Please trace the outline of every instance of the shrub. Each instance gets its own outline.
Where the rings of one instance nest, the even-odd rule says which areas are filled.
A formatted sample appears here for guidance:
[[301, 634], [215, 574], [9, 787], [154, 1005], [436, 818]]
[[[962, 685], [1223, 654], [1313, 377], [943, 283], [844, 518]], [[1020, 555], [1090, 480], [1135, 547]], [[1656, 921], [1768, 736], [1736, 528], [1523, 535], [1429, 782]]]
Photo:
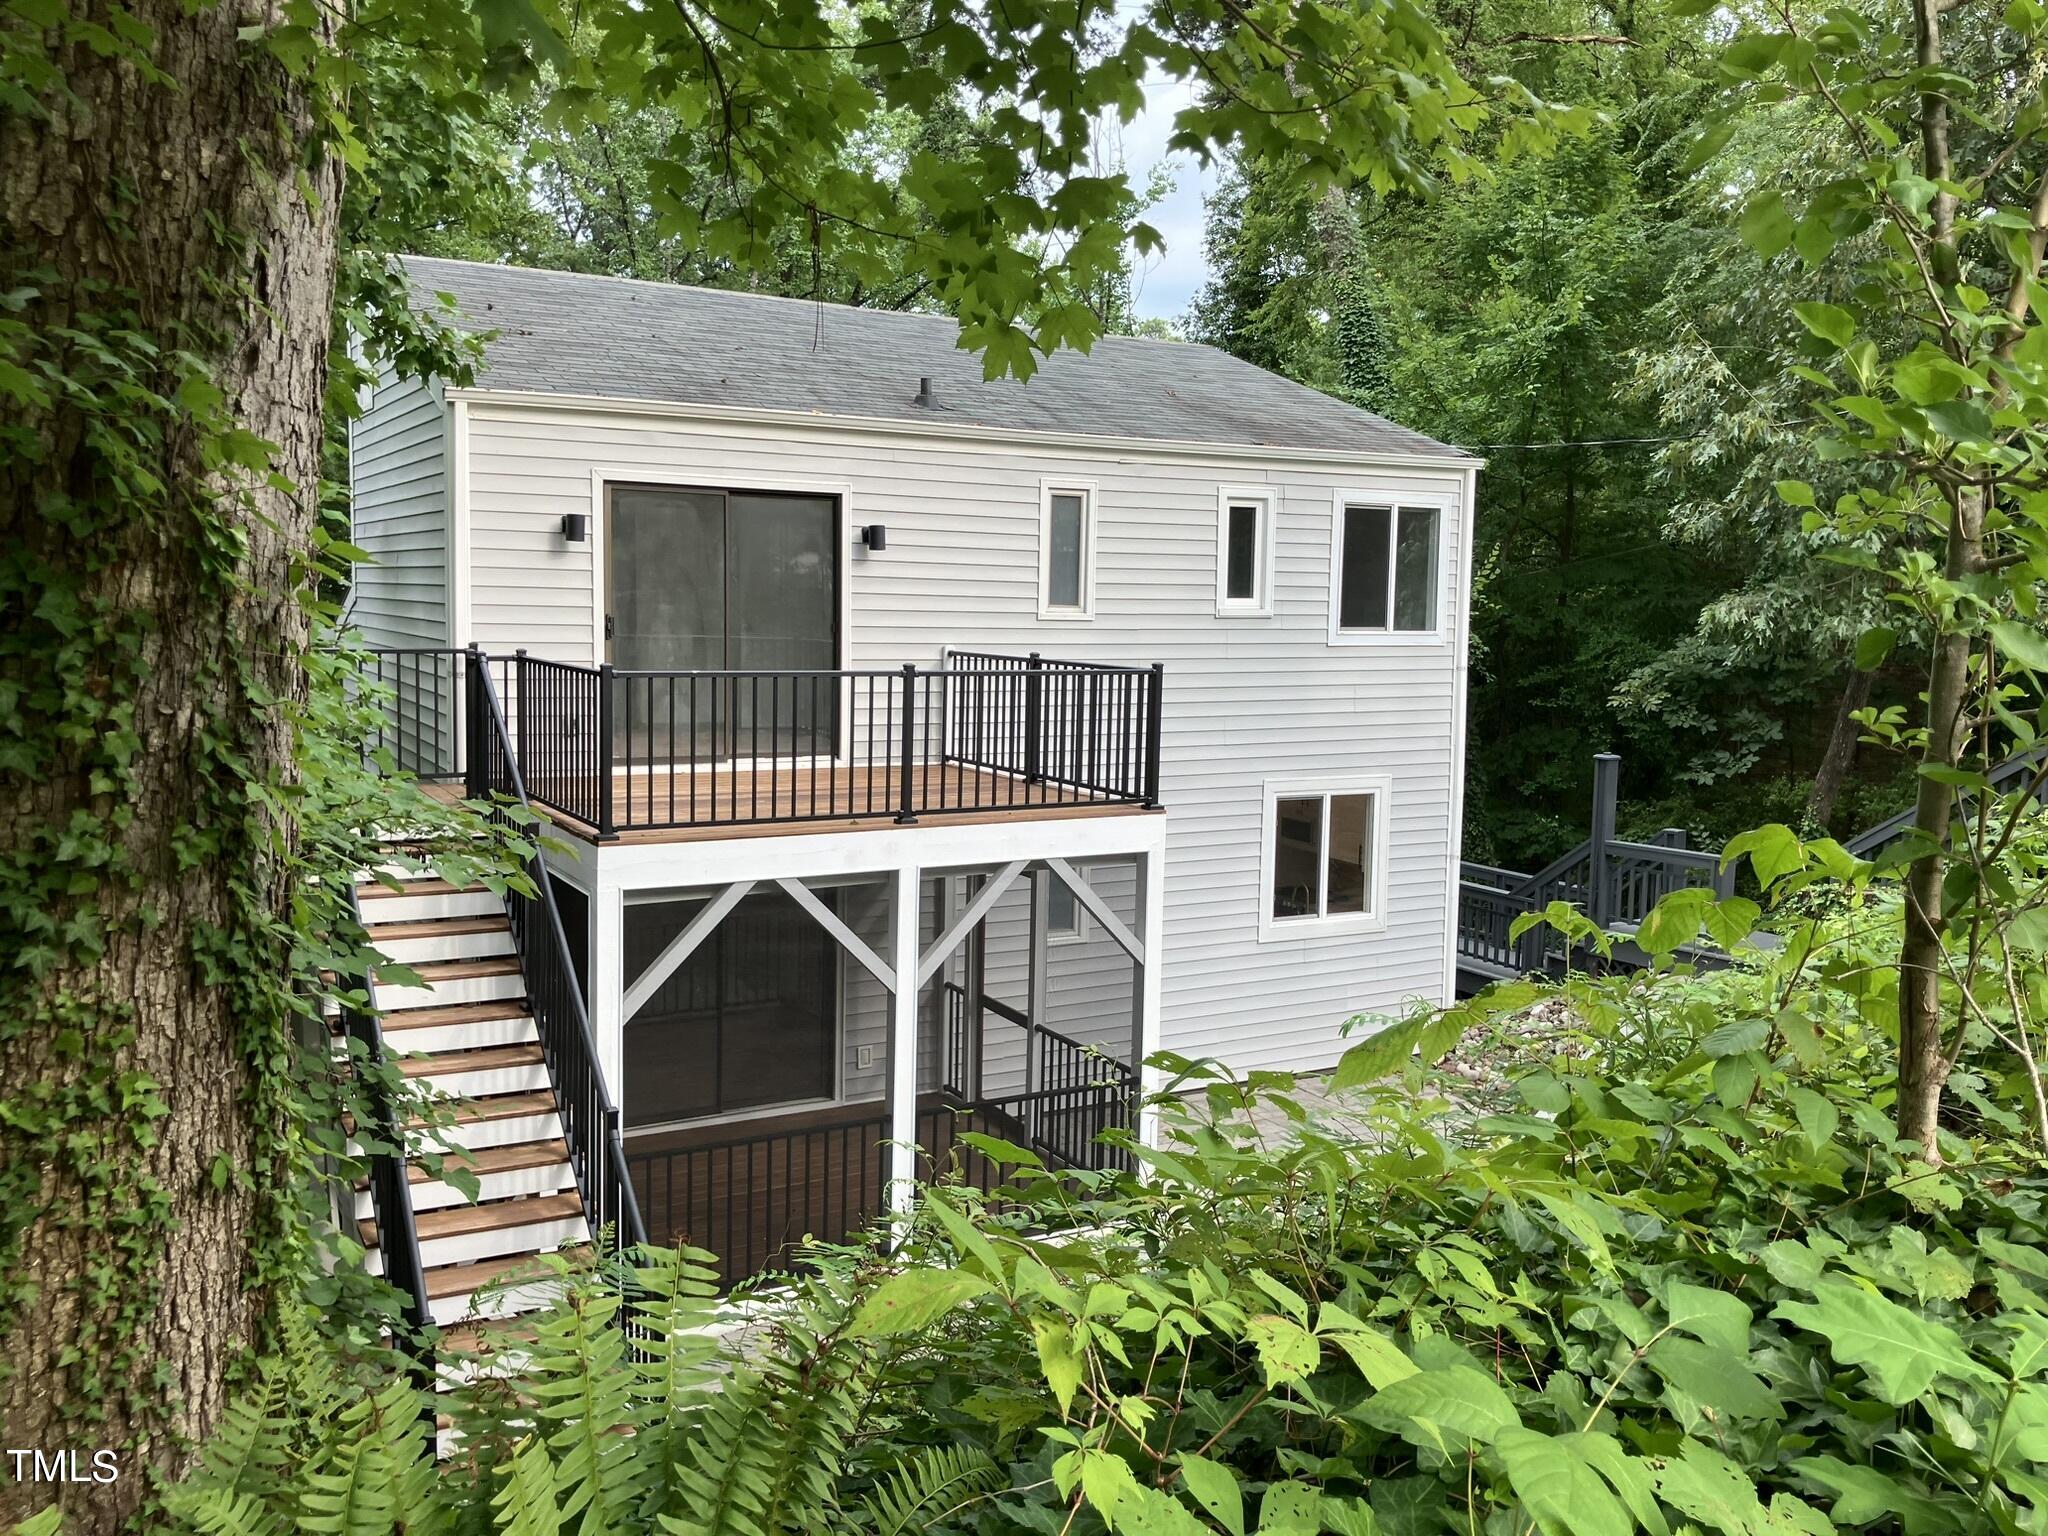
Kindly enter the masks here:
[[[2048, 1256], [2039, 1161], [1991, 1075], [1959, 1074], [1962, 1122], [1941, 1169], [1902, 1156], [1888, 1113], [1884, 923], [1859, 911], [1746, 971], [1504, 988], [1483, 1002], [1402, 1021], [1354, 1048], [1334, 1098], [1272, 1073], [1241, 1080], [1201, 1063], [1162, 1059], [1177, 1079], [1142, 1177], [1037, 1175], [1026, 1151], [982, 1138], [982, 1150], [1027, 1167], [997, 1202], [956, 1187], [931, 1191], [905, 1251], [830, 1254], [715, 1347], [704, 1336], [715, 1309], [701, 1256], [644, 1254], [635, 1270], [570, 1275], [521, 1375], [446, 1394], [460, 1449], [433, 1469], [418, 1394], [386, 1373], [340, 1383], [309, 1345], [276, 1361], [172, 1508], [187, 1527], [209, 1531], [448, 1529], [725, 1532], [1343, 1533], [1347, 1536], [1604, 1536], [1901, 1530], [1907, 1536], [2041, 1531], [2048, 1520]], [[1536, 1000], [1564, 1022], [1543, 1050], [1512, 1063], [1513, 1103], [1475, 1112], [1463, 1077], [1418, 1066], [1461, 1038], [1469, 1056]], [[609, 1324], [622, 1307], [638, 1320], [639, 1346]]]

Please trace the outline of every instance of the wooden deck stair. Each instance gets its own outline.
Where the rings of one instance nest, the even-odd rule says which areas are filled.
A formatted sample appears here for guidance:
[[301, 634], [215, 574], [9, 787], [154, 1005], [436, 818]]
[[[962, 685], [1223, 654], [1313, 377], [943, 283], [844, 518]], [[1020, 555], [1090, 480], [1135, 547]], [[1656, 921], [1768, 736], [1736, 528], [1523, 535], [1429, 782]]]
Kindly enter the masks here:
[[[433, 1322], [469, 1341], [514, 1326], [510, 1321], [547, 1303], [553, 1284], [539, 1254], [583, 1250], [591, 1239], [549, 1075], [503, 904], [489, 890], [460, 888], [438, 879], [401, 878], [397, 888], [366, 878], [356, 890], [369, 938], [391, 967], [380, 969], [376, 991], [385, 1043], [403, 1075], [437, 1098], [453, 1100], [449, 1138], [461, 1151], [444, 1155], [448, 1164], [465, 1168], [479, 1185], [476, 1199], [415, 1160], [406, 1169]], [[384, 1269], [373, 1202], [366, 1181], [356, 1192], [356, 1219], [373, 1273]], [[410, 1124], [409, 1148], [431, 1152], [422, 1116]]]

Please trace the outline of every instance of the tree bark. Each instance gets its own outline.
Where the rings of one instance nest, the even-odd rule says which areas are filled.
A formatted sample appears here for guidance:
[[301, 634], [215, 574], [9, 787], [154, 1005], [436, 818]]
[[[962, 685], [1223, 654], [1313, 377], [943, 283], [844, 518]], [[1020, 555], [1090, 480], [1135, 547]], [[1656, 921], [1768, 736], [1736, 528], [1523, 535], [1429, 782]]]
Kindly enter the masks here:
[[[1927, 1162], [1940, 1164], [1938, 1132], [1942, 1095], [1950, 1065], [1944, 1046], [1940, 999], [1943, 963], [1942, 898], [1953, 788], [1921, 776], [1916, 785], [1915, 828], [1927, 841], [1928, 850], [1910, 866], [1906, 881], [1899, 996], [1900, 1066], [1896, 1120], [1900, 1140], [1914, 1142]], [[1926, 743], [1921, 755], [1921, 766], [1955, 766], [1966, 743], [1971, 636], [1937, 628], [1928, 670]], [[1944, 557], [1945, 575], [1959, 582], [1981, 571], [1984, 504], [1981, 492], [1965, 489], [1952, 494]], [[1920, 95], [1919, 118], [1923, 175], [1939, 184], [1951, 179], [1948, 101], [1940, 85], [1931, 83]], [[1944, 189], [1930, 203], [1929, 249], [1937, 264], [1936, 282], [1956, 281], [1954, 224], [1957, 199]], [[1941, 0], [1913, 0], [1915, 56], [1923, 69], [1936, 70], [1942, 65]]]
[[[1898, 997], [1900, 1069], [1896, 1121], [1900, 1139], [1915, 1142], [1926, 1161], [1940, 1164], [1937, 1136], [1942, 1095], [1950, 1064], [1945, 1051], [1941, 995], [1944, 949], [1941, 921], [1946, 844], [1951, 826], [1953, 787], [1923, 776], [1916, 781], [1915, 830], [1929, 841], [1929, 849], [1908, 868]], [[1966, 745], [1971, 637], [1966, 633], [1941, 631], [1936, 634], [1928, 670], [1927, 739], [1921, 765], [1955, 766]], [[1981, 569], [1984, 508], [1981, 493], [1965, 489], [1953, 498], [1944, 567], [1950, 580], [1960, 580]]]
[[[0, 1095], [50, 1116], [0, 1116], [0, 1446], [72, 1454], [88, 1476], [95, 1449], [118, 1453], [113, 1481], [48, 1481], [31, 1462], [0, 1464], [0, 1526], [61, 1503], [69, 1532], [112, 1532], [147, 1506], [153, 1474], [176, 1476], [221, 1415], [235, 1362], [258, 1340], [283, 1201], [290, 829], [267, 818], [247, 786], [292, 781], [290, 706], [304, 696], [305, 613], [294, 590], [317, 504], [322, 398], [336, 261], [340, 162], [307, 153], [322, 137], [305, 93], [244, 29], [283, 24], [278, 0], [187, 8], [183, 0], [78, 1], [65, 25], [115, 26], [117, 10], [152, 29], [135, 56], [107, 55], [54, 29], [42, 41], [61, 81], [32, 113], [0, 113], [0, 290], [31, 288], [26, 333], [66, 370], [91, 364], [59, 331], [121, 311], [125, 329], [196, 356], [222, 394], [219, 413], [276, 448], [271, 466], [290, 481], [235, 488], [205, 460], [207, 402], [128, 404], [108, 386], [28, 405], [0, 435], [0, 681], [23, 689], [0, 745], [0, 899], [48, 919], [32, 934], [40, 959], [0, 964]], [[134, 459], [166, 488], [118, 475], [107, 432], [135, 427]], [[180, 364], [136, 355], [137, 384], [160, 393], [176, 386]]]
[[1853, 715], [1867, 704], [1875, 674], [1852, 667], [1839, 697], [1830, 737], [1817, 769], [1810, 789], [1806, 810], [1809, 823], [1824, 831], [1832, 817], [1836, 800], [1856, 756], [1860, 728]]

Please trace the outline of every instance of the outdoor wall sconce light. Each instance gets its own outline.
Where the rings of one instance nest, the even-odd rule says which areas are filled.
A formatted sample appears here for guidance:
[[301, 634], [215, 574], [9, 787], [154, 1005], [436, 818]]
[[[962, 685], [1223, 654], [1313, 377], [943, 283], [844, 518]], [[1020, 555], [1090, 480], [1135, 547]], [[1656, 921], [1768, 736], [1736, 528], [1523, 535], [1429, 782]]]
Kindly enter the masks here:
[[886, 549], [887, 538], [885, 525], [879, 524], [865, 525], [861, 531], [861, 542], [871, 552], [880, 552]]
[[567, 513], [562, 516], [561, 529], [564, 540], [571, 543], [587, 542], [589, 535], [589, 515], [584, 513]]

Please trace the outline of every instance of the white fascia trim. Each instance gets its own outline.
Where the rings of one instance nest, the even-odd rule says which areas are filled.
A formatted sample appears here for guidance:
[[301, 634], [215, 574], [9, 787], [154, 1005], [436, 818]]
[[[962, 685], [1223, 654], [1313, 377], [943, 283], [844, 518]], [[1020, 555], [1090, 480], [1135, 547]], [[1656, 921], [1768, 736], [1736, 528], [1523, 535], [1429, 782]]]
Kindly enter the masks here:
[[1462, 882], [1462, 846], [1467, 748], [1469, 645], [1471, 598], [1476, 537], [1477, 467], [1464, 476], [1462, 503], [1458, 511], [1459, 534], [1456, 545], [1459, 564], [1454, 632], [1450, 821], [1445, 912], [1445, 963], [1441, 1003], [1448, 1008], [1456, 999], [1458, 915]]
[[450, 599], [451, 645], [460, 649], [474, 640], [471, 541], [469, 402], [456, 391], [449, 391], [449, 428], [447, 440], [450, 506], [448, 564]]
[[843, 430], [909, 438], [989, 441], [1066, 448], [1111, 449], [1133, 457], [1227, 459], [1266, 463], [1322, 463], [1384, 469], [1441, 469], [1462, 474], [1486, 462], [1458, 453], [1410, 454], [1207, 442], [1199, 439], [1157, 439], [996, 427], [967, 423], [923, 423], [900, 419], [531, 391], [495, 390], [471, 387], [448, 389], [447, 397], [483, 404], [766, 425], [817, 430]]

